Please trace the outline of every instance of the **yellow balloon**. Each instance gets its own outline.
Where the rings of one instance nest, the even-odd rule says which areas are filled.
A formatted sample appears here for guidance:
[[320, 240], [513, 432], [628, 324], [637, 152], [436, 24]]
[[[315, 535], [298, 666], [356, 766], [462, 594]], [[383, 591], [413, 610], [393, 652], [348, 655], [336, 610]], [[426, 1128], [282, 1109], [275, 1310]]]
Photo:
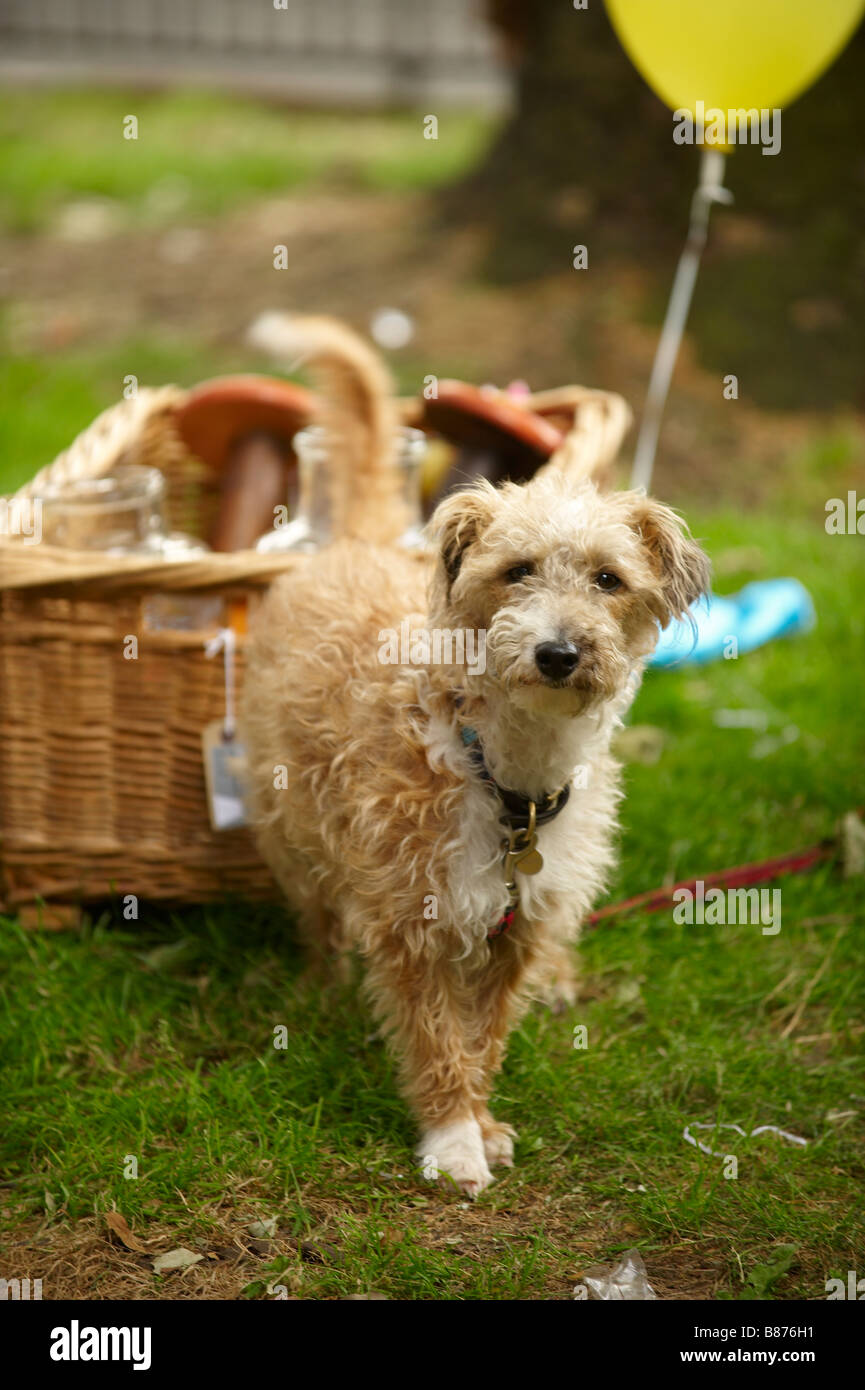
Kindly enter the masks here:
[[705, 108], [770, 110], [785, 105], [806, 89], [839, 53], [853, 33], [865, 9], [864, 0], [702, 0], [605, 0], [612, 23], [627, 53], [646, 81], [671, 108], [696, 111], [698, 100]]

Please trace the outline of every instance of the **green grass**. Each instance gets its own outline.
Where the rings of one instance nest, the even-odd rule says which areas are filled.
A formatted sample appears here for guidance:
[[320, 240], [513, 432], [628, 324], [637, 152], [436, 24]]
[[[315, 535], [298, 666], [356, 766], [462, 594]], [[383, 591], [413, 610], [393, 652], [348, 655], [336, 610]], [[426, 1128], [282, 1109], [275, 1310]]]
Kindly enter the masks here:
[[[395, 1087], [393, 1067], [352, 989], [307, 982], [289, 919], [281, 911], [236, 904], [172, 914], [145, 908], [134, 926], [113, 905], [80, 935], [30, 932], [0, 920], [0, 1275], [46, 1277], [45, 1294], [265, 1296], [269, 1281], [318, 1299], [373, 1289], [408, 1299], [567, 1298], [586, 1267], [637, 1245], [661, 1295], [824, 1297], [825, 1280], [862, 1267], [863, 974], [861, 883], [825, 869], [783, 881], [781, 933], [764, 937], [757, 927], [680, 927], [665, 913], [624, 917], [587, 935], [580, 950], [583, 990], [572, 1014], [532, 1013], [513, 1038], [493, 1105], [520, 1130], [516, 1164], [473, 1207], [424, 1183], [411, 1169], [412, 1125]], [[791, 489], [771, 512], [732, 515], [688, 505], [689, 520], [715, 557], [742, 546], [764, 552], [760, 572], [725, 573], [721, 592], [763, 575], [796, 574], [813, 592], [820, 623], [812, 634], [710, 667], [647, 675], [632, 718], [662, 728], [666, 742], [657, 765], [628, 767], [620, 868], [611, 899], [821, 840], [848, 808], [865, 803], [863, 539], [824, 534], [824, 498], [844, 492], [856, 445], [853, 430], [834, 424], [790, 468]], [[429, 188], [475, 162], [491, 126], [478, 116], [443, 116], [439, 142], [423, 141], [421, 115], [303, 114], [214, 96], [20, 93], [0, 97], [0, 227], [19, 235], [55, 229], [67, 201], [110, 198], [119, 230], [218, 216], [259, 195], [316, 187]], [[0, 361], [0, 494], [26, 480], [119, 396], [128, 370], [145, 386], [255, 368], [244, 353], [176, 335], [151, 319], [134, 339], [41, 355], [6, 352]], [[217, 1255], [186, 1275], [152, 1276], [147, 1259], [109, 1246], [101, 1217], [115, 1205], [156, 1253], [180, 1244]], [[776, 1124], [810, 1139], [804, 1150], [770, 1136], [713, 1143], [738, 1155], [738, 1178], [681, 1140], [692, 1121]], [[795, 726], [797, 737], [761, 758], [751, 756], [762, 734], [718, 728], [712, 714], [728, 707], [761, 711], [771, 738]], [[279, 1225], [269, 1249], [239, 1250], [248, 1221], [274, 1215]], [[122, 116], [139, 116], [140, 140], [122, 141]], [[421, 364], [404, 361], [402, 387], [416, 390]], [[785, 1246], [795, 1250], [789, 1268], [766, 1281]], [[588, 1050], [572, 1047], [575, 1024], [588, 1027]], [[277, 1025], [288, 1029], [288, 1049], [272, 1047]], [[124, 1177], [128, 1154], [137, 1159], [138, 1179]]]
[[[351, 989], [305, 981], [292, 929], [280, 911], [234, 905], [173, 915], [146, 911], [133, 929], [112, 909], [82, 935], [29, 934], [6, 922], [0, 936], [4, 1120], [1, 1155], [6, 1231], [38, 1231], [25, 1257], [38, 1277], [41, 1249], [61, 1250], [92, 1217], [116, 1204], [140, 1236], [158, 1235], [157, 1249], [222, 1247], [256, 1217], [275, 1215], [280, 1226], [269, 1251], [230, 1267], [217, 1292], [266, 1298], [268, 1281], [317, 1299], [376, 1289], [394, 1298], [566, 1298], [586, 1267], [636, 1244], [662, 1294], [740, 1297], [786, 1245], [795, 1250], [788, 1272], [776, 1274], [763, 1296], [823, 1298], [825, 1281], [862, 1265], [863, 1023], [862, 886], [827, 868], [782, 882], [783, 928], [773, 937], [754, 927], [676, 927], [669, 913], [622, 918], [588, 935], [581, 948], [583, 993], [573, 1014], [532, 1013], [513, 1038], [493, 1108], [520, 1129], [516, 1166], [472, 1207], [425, 1184], [411, 1169], [412, 1126], [396, 1090], [391, 1063]], [[838, 815], [864, 800], [865, 730], [861, 692], [863, 636], [861, 542], [825, 536], [821, 515], [797, 521], [705, 513], [691, 518], [715, 556], [732, 546], [760, 545], [769, 573], [797, 573], [814, 594], [820, 621], [814, 633], [711, 667], [647, 675], [633, 718], [663, 728], [667, 744], [656, 767], [630, 766], [616, 897], [814, 842], [831, 833]], [[683, 1126], [692, 1121], [779, 1125], [810, 1140], [805, 1150], [770, 1136], [714, 1143], [738, 1155], [738, 1178], [682, 1141]], [[763, 710], [771, 733], [795, 724], [800, 737], [762, 759], [750, 756], [759, 734], [715, 727], [713, 711], [732, 707]], [[97, 1296], [116, 1289], [118, 1260], [106, 1247], [87, 1289]], [[175, 1296], [189, 1276], [153, 1277], [136, 1255], [144, 1288]], [[210, 1261], [198, 1296], [228, 1265]], [[571, 1045], [577, 1023], [588, 1026], [588, 1050]], [[125, 1155], [138, 1157], [138, 1180], [123, 1178]], [[277, 1025], [288, 1029], [288, 1050], [272, 1046]]]
[[[378, 114], [298, 111], [209, 93], [29, 92], [14, 90], [0, 100], [0, 230], [26, 232], [53, 226], [62, 203], [83, 198], [112, 199], [122, 225], [139, 226], [219, 214], [256, 195], [285, 193], [315, 183], [339, 183], [374, 189], [424, 189], [449, 181], [480, 158], [495, 123], [481, 114], [452, 112], [441, 115], [438, 140], [425, 139], [422, 111]], [[138, 118], [138, 139], [124, 139], [124, 117]]]
[[237, 349], [230, 351], [207, 350], [185, 337], [174, 337], [164, 332], [143, 332], [139, 338], [104, 347], [89, 347], [51, 356], [0, 354], [0, 399], [6, 407], [0, 411], [0, 493], [11, 492], [34, 476], [37, 470], [54, 459], [103, 410], [117, 403], [122, 397], [126, 372], [134, 371], [142, 387], [175, 384], [188, 387], [214, 374], [250, 370], [250, 356]]

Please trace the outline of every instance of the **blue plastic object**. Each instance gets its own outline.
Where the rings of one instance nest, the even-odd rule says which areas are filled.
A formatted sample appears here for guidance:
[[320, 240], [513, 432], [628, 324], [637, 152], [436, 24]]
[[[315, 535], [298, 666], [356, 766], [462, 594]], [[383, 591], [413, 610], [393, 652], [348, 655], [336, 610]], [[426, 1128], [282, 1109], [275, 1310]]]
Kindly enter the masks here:
[[711, 595], [694, 603], [690, 611], [695, 627], [687, 621], [676, 620], [661, 632], [657, 646], [647, 664], [656, 667], [702, 664], [727, 656], [753, 650], [776, 638], [809, 631], [816, 623], [815, 609], [809, 593], [798, 580], [790, 578], [752, 582], [736, 594], [727, 596]]

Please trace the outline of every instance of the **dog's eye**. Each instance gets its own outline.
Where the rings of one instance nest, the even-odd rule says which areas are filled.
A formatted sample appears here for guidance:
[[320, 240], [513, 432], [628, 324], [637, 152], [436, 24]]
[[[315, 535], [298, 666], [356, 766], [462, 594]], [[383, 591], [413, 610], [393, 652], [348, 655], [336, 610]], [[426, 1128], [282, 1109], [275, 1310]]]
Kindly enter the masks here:
[[595, 578], [595, 584], [601, 589], [606, 592], [613, 592], [621, 587], [622, 582], [617, 575], [610, 571], [605, 570], [598, 573]]
[[512, 567], [506, 573], [506, 577], [509, 582], [516, 583], [520, 582], [529, 576], [533, 573], [534, 567], [531, 563], [527, 562]]

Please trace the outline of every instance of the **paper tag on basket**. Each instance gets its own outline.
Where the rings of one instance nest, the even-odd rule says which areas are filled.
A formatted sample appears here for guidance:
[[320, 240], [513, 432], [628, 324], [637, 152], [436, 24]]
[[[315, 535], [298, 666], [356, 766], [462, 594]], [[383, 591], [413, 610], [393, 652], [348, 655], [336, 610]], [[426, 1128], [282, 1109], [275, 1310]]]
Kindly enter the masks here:
[[205, 643], [205, 654], [208, 660], [223, 654], [225, 710], [224, 718], [207, 724], [201, 734], [209, 815], [212, 828], [218, 831], [238, 828], [247, 824], [244, 795], [245, 750], [237, 735], [235, 712], [235, 667], [236, 635], [232, 627], [224, 627], [211, 639]]
[[244, 782], [246, 762], [245, 749], [236, 736], [226, 737], [224, 720], [215, 720], [206, 725], [202, 733], [202, 746], [209, 816], [212, 828], [217, 831], [239, 828], [247, 823], [244, 794], [245, 786]]

